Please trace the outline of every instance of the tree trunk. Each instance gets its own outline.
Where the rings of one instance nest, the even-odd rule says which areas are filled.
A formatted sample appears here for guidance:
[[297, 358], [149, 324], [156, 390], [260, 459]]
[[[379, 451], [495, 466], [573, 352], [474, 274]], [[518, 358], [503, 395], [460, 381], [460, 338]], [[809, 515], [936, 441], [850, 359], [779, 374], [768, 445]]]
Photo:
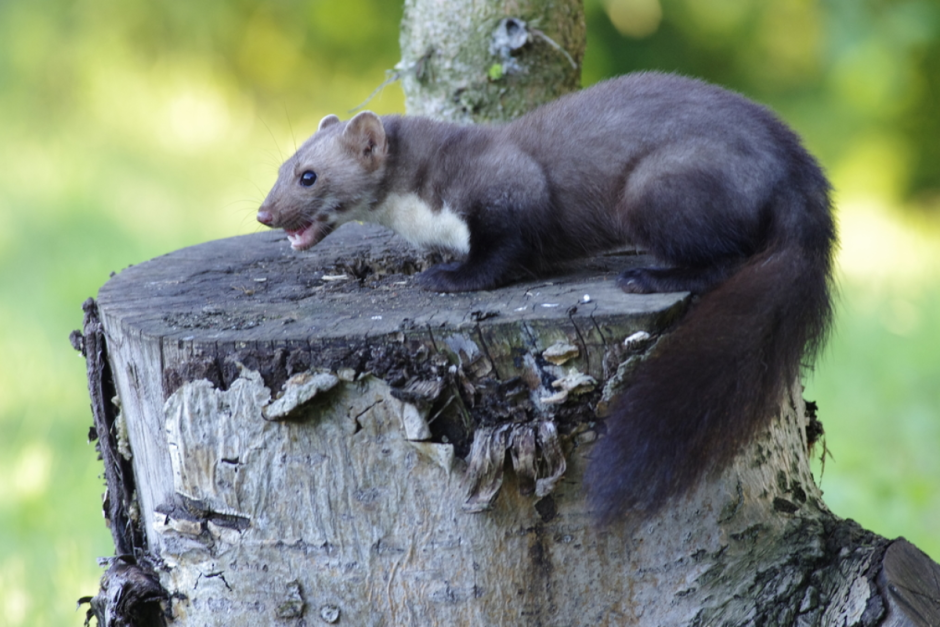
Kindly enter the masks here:
[[406, 0], [401, 35], [402, 60], [397, 67], [405, 94], [407, 113], [456, 122], [507, 121], [531, 109], [577, 89], [580, 85], [580, 64], [585, 50], [586, 32], [582, 0], [478, 0], [474, 1]]
[[[123, 503], [139, 563], [154, 566], [173, 625], [347, 624], [352, 625], [654, 625], [723, 624], [837, 625], [932, 624], [940, 568], [903, 541], [891, 543], [827, 512], [808, 469], [807, 417], [798, 389], [781, 403], [781, 416], [727, 469], [641, 525], [628, 518], [598, 529], [586, 509], [581, 475], [601, 427], [604, 401], [687, 305], [686, 294], [625, 295], [611, 281], [627, 265], [643, 261], [629, 251], [574, 265], [558, 276], [486, 292], [442, 296], [417, 290], [409, 276], [427, 262], [378, 226], [346, 225], [307, 254], [292, 253], [279, 231], [202, 244], [127, 269], [101, 288], [97, 309], [120, 404], [113, 445], [133, 468], [134, 499]], [[910, 620], [918, 601], [923, 621]]]

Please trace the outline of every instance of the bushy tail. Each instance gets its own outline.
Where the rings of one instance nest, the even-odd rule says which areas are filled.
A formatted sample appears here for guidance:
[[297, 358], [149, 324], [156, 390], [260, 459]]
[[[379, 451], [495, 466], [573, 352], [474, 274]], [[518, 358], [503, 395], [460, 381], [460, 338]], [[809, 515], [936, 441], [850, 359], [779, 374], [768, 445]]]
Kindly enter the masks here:
[[705, 473], [725, 467], [758, 430], [767, 425], [779, 406], [784, 390], [798, 376], [804, 357], [810, 364], [825, 339], [831, 319], [831, 256], [836, 236], [824, 187], [816, 197], [780, 197], [766, 247], [725, 281], [703, 295], [673, 332], [662, 339], [619, 398], [615, 400], [607, 435], [598, 442], [587, 477], [593, 507], [603, 521], [629, 511], [651, 514], [670, 499], [690, 491]]

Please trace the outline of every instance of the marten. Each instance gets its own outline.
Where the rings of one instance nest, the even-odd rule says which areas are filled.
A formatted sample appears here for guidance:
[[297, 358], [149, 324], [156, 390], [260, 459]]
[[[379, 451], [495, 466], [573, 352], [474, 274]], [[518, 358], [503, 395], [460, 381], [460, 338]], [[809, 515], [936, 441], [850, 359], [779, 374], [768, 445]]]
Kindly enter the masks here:
[[285, 229], [294, 250], [310, 248], [341, 224], [352, 220], [375, 222], [390, 227], [416, 246], [453, 251], [463, 260], [437, 265], [416, 276], [420, 286], [442, 293], [496, 288], [523, 274], [537, 274], [556, 263], [631, 243], [649, 252], [656, 266], [625, 269], [616, 280], [625, 293], [691, 292], [694, 302], [672, 333], [665, 335], [613, 404], [606, 435], [596, 445], [585, 479], [592, 508], [603, 522], [628, 513], [649, 514], [688, 491], [708, 472], [725, 467], [758, 430], [767, 425], [802, 364], [812, 364], [826, 337], [832, 319], [832, 258], [836, 237], [828, 180], [796, 135], [769, 110], [737, 94], [702, 81], [648, 71], [615, 78], [561, 98], [503, 125], [458, 125], [418, 117], [380, 116], [365, 110], [344, 123], [331, 114], [322, 120], [316, 133], [280, 167], [278, 179], [256, 215], [261, 224]]

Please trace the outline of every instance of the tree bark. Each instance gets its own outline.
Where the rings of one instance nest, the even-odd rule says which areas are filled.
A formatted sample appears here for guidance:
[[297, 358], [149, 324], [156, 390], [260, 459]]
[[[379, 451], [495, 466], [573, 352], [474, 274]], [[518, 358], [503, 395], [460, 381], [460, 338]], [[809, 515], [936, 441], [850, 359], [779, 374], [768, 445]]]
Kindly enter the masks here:
[[135, 549], [165, 588], [169, 621], [182, 625], [346, 624], [353, 625], [521, 625], [725, 624], [830, 625], [934, 624], [940, 568], [903, 541], [892, 543], [828, 513], [808, 469], [807, 416], [797, 387], [781, 404], [781, 416], [727, 469], [643, 524], [628, 518], [599, 529], [587, 511], [581, 477], [594, 440], [603, 436], [603, 404], [689, 304], [686, 294], [625, 295], [611, 281], [618, 271], [643, 259], [628, 251], [573, 265], [557, 276], [482, 293], [439, 295], [417, 290], [410, 276], [429, 262], [379, 227], [345, 225], [306, 255], [292, 253], [279, 231], [203, 244], [127, 269], [101, 288], [98, 308], [120, 406], [115, 443], [133, 467], [137, 491], [126, 512], [143, 544]]
[[397, 67], [405, 94], [407, 113], [456, 122], [508, 121], [533, 108], [580, 88], [580, 64], [585, 50], [586, 32], [582, 0], [477, 0], [473, 2], [445, 2], [430, 0], [405, 0], [401, 34], [402, 59]]

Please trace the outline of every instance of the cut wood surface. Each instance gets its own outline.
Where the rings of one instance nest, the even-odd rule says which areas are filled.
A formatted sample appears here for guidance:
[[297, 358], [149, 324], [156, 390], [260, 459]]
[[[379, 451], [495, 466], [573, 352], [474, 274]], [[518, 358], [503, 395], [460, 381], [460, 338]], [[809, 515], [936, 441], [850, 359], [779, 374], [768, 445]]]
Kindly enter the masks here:
[[[292, 252], [282, 232], [267, 232], [199, 245], [126, 269], [101, 288], [98, 306], [120, 410], [113, 429], [116, 449], [133, 469], [136, 497], [118, 496], [137, 534], [136, 556], [156, 563], [155, 572], [168, 594], [168, 621], [183, 625], [688, 625], [692, 624], [877, 625], [887, 616], [929, 625], [931, 563], [913, 548], [891, 552], [893, 569], [881, 569], [890, 542], [829, 514], [809, 470], [808, 417], [798, 387], [781, 404], [780, 417], [732, 465], [654, 517], [598, 527], [587, 510], [581, 478], [594, 440], [604, 435], [605, 404], [689, 305], [688, 294], [626, 295], [611, 280], [624, 267], [644, 260], [629, 250], [563, 268], [555, 277], [528, 278], [496, 291], [442, 295], [419, 290], [412, 276], [431, 262], [379, 227], [347, 224], [307, 253]], [[916, 595], [885, 593], [905, 577], [922, 581]], [[928, 623], [908, 619], [913, 607]]]

